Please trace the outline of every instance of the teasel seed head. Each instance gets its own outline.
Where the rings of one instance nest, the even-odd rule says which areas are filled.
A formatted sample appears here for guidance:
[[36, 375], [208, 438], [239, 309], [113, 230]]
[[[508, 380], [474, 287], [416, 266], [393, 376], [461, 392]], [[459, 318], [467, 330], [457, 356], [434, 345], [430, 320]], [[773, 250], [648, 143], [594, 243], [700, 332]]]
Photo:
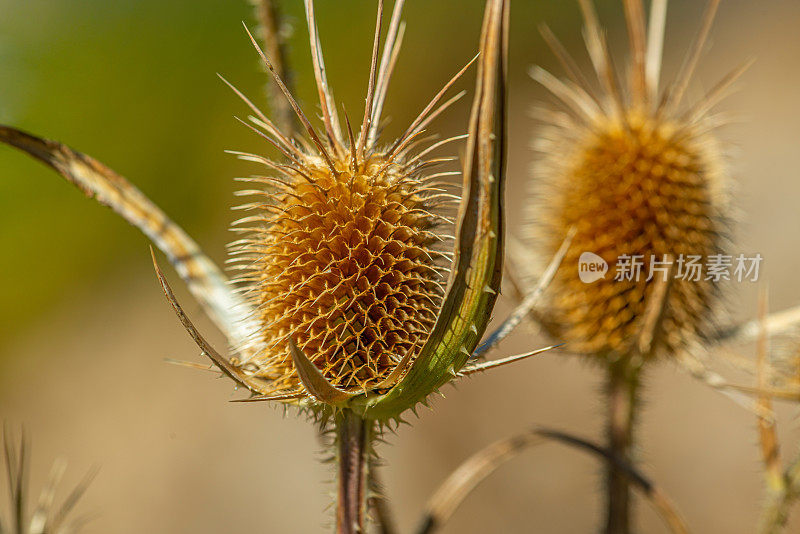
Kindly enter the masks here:
[[[441, 224], [453, 200], [430, 184], [431, 169], [449, 158], [426, 159], [410, 153], [435, 108], [430, 106], [404, 136], [386, 148], [378, 145], [377, 124], [391, 69], [387, 62], [378, 80], [377, 62], [383, 3], [379, 5], [366, 110], [357, 137], [345, 112], [345, 129], [341, 127], [325, 77], [312, 2], [305, 2], [326, 135], [319, 137], [300, 111], [311, 142], [299, 147], [263, 116], [251, 118], [254, 129], [272, 141], [286, 159], [281, 163], [249, 154], [242, 157], [257, 160], [267, 167], [268, 175], [249, 178], [263, 188], [241, 192], [256, 199], [241, 208], [257, 213], [234, 222], [234, 230], [246, 235], [232, 245], [232, 252], [243, 273], [238, 279], [257, 312], [261, 349], [237, 364], [252, 367], [254, 376], [268, 380], [276, 394], [303, 390], [293, 359], [290, 340], [311, 360], [330, 384], [340, 389], [366, 391], [383, 381], [403, 357], [419, 350], [434, 322], [443, 294], [448, 262], [441, 249]], [[402, 2], [397, 3], [386, 49], [392, 51], [402, 36], [399, 16]], [[286, 91], [294, 108], [300, 109]], [[384, 60], [391, 62], [391, 51]]]
[[[702, 257], [702, 262], [722, 252], [730, 226], [726, 198], [727, 178], [722, 148], [714, 133], [720, 118], [708, 113], [745, 68], [736, 70], [699, 102], [685, 110], [681, 104], [709, 32], [719, 1], [711, 0], [703, 20], [703, 26], [675, 82], [659, 95], [659, 78], [667, 1], [653, 0], [648, 30], [642, 0], [624, 0], [631, 49], [629, 90], [619, 88], [599, 22], [590, 0], [580, 0], [586, 24], [586, 42], [602, 91], [594, 90], [561, 44], [545, 26], [542, 33], [562, 63], [570, 79], [561, 81], [537, 66], [530, 74], [558, 98], [564, 109], [541, 110], [544, 126], [534, 141], [539, 156], [536, 169], [536, 191], [526, 235], [548, 258], [573, 227], [575, 234], [564, 261], [547, 294], [547, 302], [539, 314], [548, 329], [577, 353], [614, 357], [636, 353], [649, 308], [660, 308], [651, 346], [643, 356], [670, 355], [687, 341], [700, 339], [710, 328], [719, 288], [712, 281], [677, 278], [678, 258]], [[601, 257], [610, 267], [605, 277], [591, 283], [583, 283], [579, 276], [580, 255], [588, 251]], [[617, 262], [626, 257], [642, 257], [641, 276], [628, 280], [615, 280]], [[670, 276], [663, 303], [654, 303], [659, 277]], [[668, 275], [655, 266], [654, 277], [648, 281], [652, 259], [672, 265]]]
[[[256, 324], [248, 339], [234, 347], [237, 356], [227, 359], [214, 350], [186, 316], [157, 265], [156, 270], [166, 295], [188, 332], [219, 369], [252, 392], [251, 401], [278, 401], [294, 404], [325, 420], [344, 407], [366, 419], [399, 421], [402, 412], [426, 401], [428, 395], [463, 372], [467, 375], [509, 362], [465, 366], [486, 327], [499, 287], [502, 258], [502, 199], [505, 151], [504, 132], [508, 12], [507, 0], [488, 0], [481, 40], [481, 57], [469, 133], [419, 147], [430, 122], [462, 95], [445, 100], [446, 94], [478, 56], [456, 74], [397, 139], [390, 143], [379, 142], [380, 115], [404, 30], [400, 20], [403, 0], [396, 0], [381, 59], [379, 55], [383, 2], [379, 1], [365, 111], [357, 136], [345, 111], [343, 128], [326, 77], [312, 0], [305, 3], [324, 133], [317, 132], [251, 34], [250, 39], [304, 128], [305, 138], [280, 130], [244, 95], [228, 83], [255, 114], [245, 123], [282, 153], [279, 161], [251, 153], [233, 152], [242, 159], [262, 164], [268, 173], [245, 179], [258, 187], [240, 193], [256, 199], [240, 208], [254, 213], [234, 223], [234, 231], [245, 235], [231, 245], [232, 262], [242, 273], [237, 281], [253, 312], [248, 324]], [[467, 138], [464, 173], [435, 172], [433, 167], [452, 160], [429, 155], [447, 143]], [[435, 181], [448, 174], [463, 174], [466, 199], [453, 195]], [[461, 200], [456, 236], [447, 236], [442, 229], [455, 223], [445, 214]]]
[[246, 271], [240, 278], [249, 291], [250, 299], [257, 310], [265, 349], [248, 361], [259, 368], [255, 375], [270, 379], [278, 391], [293, 391], [301, 388], [288, 345], [290, 337], [309, 356], [333, 385], [345, 389], [368, 389], [386, 378], [402, 357], [420, 349], [435, 320], [442, 299], [446, 270], [438, 233], [447, 200], [430, 191], [419, 165], [367, 148], [362, 159], [348, 153], [340, 159], [332, 153], [333, 169], [317, 156], [297, 154], [298, 167], [286, 169], [282, 181], [265, 179], [268, 190], [252, 192], [259, 197], [267, 197], [248, 207], [260, 213], [243, 221], [249, 228], [249, 236], [234, 247]]

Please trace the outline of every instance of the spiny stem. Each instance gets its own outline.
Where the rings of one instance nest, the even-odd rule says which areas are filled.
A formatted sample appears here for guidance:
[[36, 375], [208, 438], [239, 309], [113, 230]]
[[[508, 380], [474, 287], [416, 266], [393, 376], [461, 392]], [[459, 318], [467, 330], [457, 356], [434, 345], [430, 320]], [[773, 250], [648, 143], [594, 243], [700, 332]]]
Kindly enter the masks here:
[[365, 420], [350, 410], [345, 409], [337, 416], [335, 421], [337, 438], [338, 456], [338, 494], [336, 528], [337, 534], [360, 534], [364, 532], [364, 521], [366, 509], [366, 478], [368, 459], [372, 436], [372, 422]]
[[[633, 465], [631, 454], [633, 443], [633, 428], [635, 423], [637, 407], [637, 393], [639, 381], [639, 366], [632, 364], [630, 358], [623, 358], [609, 365], [608, 390], [608, 434], [609, 450], [615, 458]], [[631, 528], [630, 521], [631, 494], [628, 475], [610, 464], [606, 471], [607, 494], [607, 507], [606, 534], [630, 534]]]

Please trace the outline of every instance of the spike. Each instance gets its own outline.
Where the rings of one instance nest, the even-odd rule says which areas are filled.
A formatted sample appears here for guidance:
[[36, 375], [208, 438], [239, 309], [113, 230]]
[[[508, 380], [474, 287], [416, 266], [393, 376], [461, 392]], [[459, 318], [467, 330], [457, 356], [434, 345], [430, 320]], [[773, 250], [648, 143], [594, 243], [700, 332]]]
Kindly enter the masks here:
[[383, 6], [383, 0], [378, 0], [377, 20], [373, 45], [368, 88], [365, 105], [364, 115], [358, 141], [357, 152], [359, 159], [363, 159], [366, 146], [374, 102], [376, 78], [377, 72], [377, 62], [382, 24]]
[[661, 66], [662, 61], [668, 0], [652, 0], [648, 36], [646, 66], [646, 82], [649, 93], [649, 97], [651, 102], [656, 100], [660, 82]]
[[562, 343], [535, 350], [530, 352], [512, 356], [502, 359], [479, 363], [474, 365], [463, 368], [460, 373], [463, 376], [467, 376], [479, 372], [485, 371], [517, 362], [556, 348], [563, 346], [563, 343]]
[[659, 107], [658, 114], [668, 114], [674, 111], [680, 104], [691, 80], [698, 63], [712, 26], [721, 0], [708, 0], [707, 8], [704, 14], [701, 28], [688, 54], [685, 62], [677, 78], [670, 91], [665, 95], [665, 99]]
[[327, 134], [331, 144], [338, 154], [341, 150], [340, 130], [335, 112], [336, 108], [330, 88], [328, 84], [315, 15], [313, 0], [305, 0], [305, 5], [311, 50], [312, 60], [320, 105]]
[[294, 110], [301, 123], [324, 159], [334, 176], [338, 176], [338, 172], [329, 154], [322, 143], [313, 127], [291, 94], [283, 81], [277, 73], [274, 67], [258, 44], [245, 24], [243, 24], [246, 31], [253, 45], [268, 68], [274, 79]]
[[405, 0], [396, 0], [394, 6], [389, 28], [385, 42], [379, 70], [375, 100], [370, 125], [369, 135], [367, 141], [368, 145], [372, 146], [376, 142], [380, 119], [389, 84], [401, 47], [405, 30], [405, 24], [400, 21]]
[[224, 373], [236, 382], [257, 393], [261, 393], [259, 385], [251, 378], [246, 376], [223, 357], [214, 349], [196, 329], [177, 301], [172, 290], [159, 267], [156, 258], [154, 251], [151, 246], [151, 254], [155, 270], [163, 291], [168, 301], [185, 329], [207, 357]]

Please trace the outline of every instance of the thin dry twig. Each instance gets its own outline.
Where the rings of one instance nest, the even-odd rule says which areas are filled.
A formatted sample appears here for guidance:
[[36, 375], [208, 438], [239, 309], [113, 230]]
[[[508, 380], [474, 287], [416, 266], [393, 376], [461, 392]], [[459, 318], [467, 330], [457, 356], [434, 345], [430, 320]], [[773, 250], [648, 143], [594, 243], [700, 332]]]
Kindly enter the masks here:
[[639, 472], [629, 463], [614, 455], [609, 451], [589, 441], [558, 431], [546, 429], [533, 429], [493, 443], [472, 456], [459, 466], [436, 491], [427, 503], [425, 514], [417, 531], [418, 534], [432, 534], [442, 528], [465, 499], [479, 484], [500, 467], [523, 452], [548, 440], [552, 440], [584, 450], [602, 458], [616, 469], [624, 472], [654, 507], [671, 531], [676, 534], [686, 534], [688, 530], [683, 520], [671, 501], [654, 483]]
[[[291, 90], [293, 78], [292, 73], [288, 66], [288, 55], [286, 43], [286, 30], [281, 11], [273, 0], [253, 0], [259, 31], [259, 36], [263, 44], [266, 55], [271, 59], [273, 67], [278, 75]], [[298, 126], [296, 118], [290, 105], [284, 98], [281, 89], [272, 78], [269, 83], [268, 95], [270, 104], [274, 117], [274, 121], [281, 131], [292, 137]]]

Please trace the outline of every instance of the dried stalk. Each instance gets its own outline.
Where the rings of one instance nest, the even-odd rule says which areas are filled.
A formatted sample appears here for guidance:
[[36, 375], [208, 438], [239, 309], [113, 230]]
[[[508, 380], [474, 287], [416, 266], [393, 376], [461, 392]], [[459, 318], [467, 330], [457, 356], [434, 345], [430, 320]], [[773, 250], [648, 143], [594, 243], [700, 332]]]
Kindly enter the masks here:
[[364, 522], [366, 514], [366, 478], [369, 452], [371, 447], [373, 423], [365, 420], [350, 410], [344, 409], [335, 419], [338, 454], [338, 494], [336, 520], [336, 534], [360, 534], [364, 532]]
[[[767, 485], [770, 492], [782, 494], [785, 488], [780, 450], [777, 435], [777, 427], [774, 417], [758, 416], [758, 422], [759, 438]], [[763, 290], [759, 299], [759, 319], [761, 323], [761, 330], [757, 344], [757, 377], [758, 387], [762, 389], [766, 388], [767, 382], [768, 335], [765, 326], [765, 320], [767, 312], [767, 295]], [[765, 413], [772, 414], [773, 410], [771, 399], [765, 395], [759, 395], [758, 404]]]
[[[767, 503], [762, 519], [761, 531], [765, 534], [778, 534], [784, 529], [788, 520], [789, 509], [796, 496], [796, 492], [787, 470], [786, 474], [783, 470], [777, 431], [777, 425], [774, 419], [760, 416], [758, 420], [759, 441], [764, 469], [767, 492]], [[766, 291], [762, 290], [759, 297], [758, 314], [759, 332], [757, 342], [757, 383], [759, 390], [766, 387], [767, 362], [769, 346], [769, 335], [767, 324], [768, 301]], [[772, 403], [770, 397], [766, 395], [760, 395], [758, 399], [759, 406], [766, 412], [772, 414]]]
[[[667, 259], [670, 267], [663, 277], [656, 278], [642, 320], [642, 326], [635, 349], [627, 356], [610, 363], [608, 367], [608, 438], [609, 450], [612, 456], [633, 465], [631, 454], [634, 442], [634, 429], [638, 408], [638, 392], [642, 362], [649, 358], [655, 350], [672, 280], [673, 259], [670, 255]], [[606, 476], [607, 489], [606, 534], [629, 534], [631, 530], [631, 501], [629, 479], [626, 473], [609, 464]]]
[[[632, 464], [631, 453], [633, 442], [633, 429], [636, 419], [639, 378], [639, 368], [631, 363], [630, 359], [626, 358], [608, 366], [608, 416], [608, 445], [612, 456]], [[607, 534], [630, 534], [630, 515], [631, 501], [628, 475], [608, 464], [606, 476], [607, 493], [606, 524], [605, 530]]]

